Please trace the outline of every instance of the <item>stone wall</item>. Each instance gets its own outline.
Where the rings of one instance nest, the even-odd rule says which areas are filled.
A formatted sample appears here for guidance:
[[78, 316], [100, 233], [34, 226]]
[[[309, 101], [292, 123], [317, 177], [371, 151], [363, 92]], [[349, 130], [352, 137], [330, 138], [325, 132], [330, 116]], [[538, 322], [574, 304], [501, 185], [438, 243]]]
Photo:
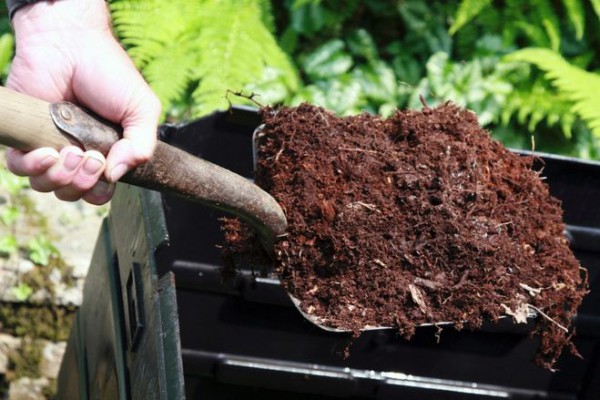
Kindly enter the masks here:
[[[17, 201], [28, 202], [27, 212], [21, 212], [17, 220], [0, 227], [0, 236], [10, 234], [18, 239], [20, 250], [9, 254], [0, 254], [0, 398], [11, 400], [44, 400], [53, 398], [56, 388], [56, 380], [65, 350], [72, 317], [81, 303], [83, 286], [102, 219], [107, 214], [107, 207], [95, 207], [83, 202], [68, 203], [57, 200], [52, 194], [42, 194], [23, 188]], [[57, 250], [46, 265], [36, 264], [21, 246], [36, 237], [44, 237]], [[6, 193], [0, 184], [0, 207], [6, 207], [16, 198]], [[32, 289], [31, 293], [17, 290], [23, 282], [28, 284], [24, 286]]]

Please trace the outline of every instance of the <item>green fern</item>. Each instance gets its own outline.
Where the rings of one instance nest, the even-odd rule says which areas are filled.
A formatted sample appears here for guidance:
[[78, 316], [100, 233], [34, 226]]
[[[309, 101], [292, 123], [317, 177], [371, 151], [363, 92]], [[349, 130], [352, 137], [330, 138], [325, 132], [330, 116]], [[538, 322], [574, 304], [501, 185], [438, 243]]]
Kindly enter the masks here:
[[[271, 32], [270, 1], [234, 0], [172, 0], [167, 2], [160, 0], [116, 0], [111, 3], [112, 15], [116, 31], [135, 63], [160, 99], [165, 110], [169, 110], [173, 104], [183, 102], [186, 97], [192, 98], [191, 110], [194, 117], [205, 115], [215, 110], [228, 108], [229, 100], [225, 97], [228, 91], [242, 91], [250, 85], [262, 81], [266, 69], [276, 69], [287, 90], [293, 92], [298, 86], [297, 74], [287, 56], [279, 47]], [[230, 101], [244, 102], [240, 97]]]
[[[503, 5], [503, 12], [506, 23], [504, 29], [508, 31], [515, 30], [520, 31], [533, 45], [541, 47], [548, 47], [558, 52], [561, 44], [560, 14], [565, 10], [567, 19], [573, 27], [577, 40], [582, 39], [585, 31], [585, 12], [582, 0], [562, 0], [563, 9], [557, 9], [551, 0], [532, 0], [527, 2], [510, 0]], [[492, 0], [462, 0], [458, 8], [453, 25], [449, 29], [450, 34], [454, 34], [466, 25], [474, 20], [487, 8], [492, 6]], [[600, 17], [600, 0], [590, 0], [596, 12]]]
[[573, 27], [575, 32], [576, 39], [580, 40], [583, 38], [585, 26], [585, 13], [583, 5], [580, 0], [564, 0], [564, 6], [567, 12], [567, 16]]
[[537, 79], [530, 84], [523, 88], [515, 88], [508, 96], [503, 106], [500, 121], [503, 126], [508, 126], [511, 119], [515, 117], [519, 125], [525, 125], [530, 132], [534, 132], [539, 123], [543, 121], [550, 127], [558, 125], [566, 138], [571, 140], [573, 128], [578, 116], [572, 111], [570, 102], [559, 95], [552, 89], [544, 79]]
[[595, 12], [596, 16], [600, 18], [600, 0], [590, 0], [590, 2]]
[[464, 26], [474, 19], [479, 13], [492, 4], [492, 0], [463, 0], [459, 6], [458, 10], [455, 16], [455, 20], [452, 25], [449, 29], [449, 33], [453, 35]]
[[556, 51], [559, 50], [561, 38], [560, 29], [560, 20], [550, 0], [533, 0], [531, 3], [534, 18], [530, 25], [534, 26], [538, 24], [542, 26], [547, 36], [549, 44], [547, 46]]
[[600, 93], [600, 75], [588, 72], [584, 70], [574, 66], [568, 62], [559, 54], [548, 49], [536, 48], [530, 48], [517, 51], [507, 57], [512, 61], [521, 61], [530, 63], [536, 66], [544, 72], [546, 77], [558, 91], [558, 93], [568, 99], [573, 105], [572, 109], [580, 118], [586, 122], [589, 128], [596, 137], [600, 137], [600, 99], [597, 94]]

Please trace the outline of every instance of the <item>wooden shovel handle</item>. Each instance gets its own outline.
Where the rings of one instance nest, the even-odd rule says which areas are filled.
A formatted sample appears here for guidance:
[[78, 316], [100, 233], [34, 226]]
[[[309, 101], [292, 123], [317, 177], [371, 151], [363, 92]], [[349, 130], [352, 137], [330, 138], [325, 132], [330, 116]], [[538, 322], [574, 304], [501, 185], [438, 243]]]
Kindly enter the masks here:
[[27, 151], [42, 147], [51, 147], [57, 149], [67, 146], [70, 142], [55, 125], [49, 112], [50, 103], [45, 101], [4, 88], [0, 86], [0, 143], [20, 150]]

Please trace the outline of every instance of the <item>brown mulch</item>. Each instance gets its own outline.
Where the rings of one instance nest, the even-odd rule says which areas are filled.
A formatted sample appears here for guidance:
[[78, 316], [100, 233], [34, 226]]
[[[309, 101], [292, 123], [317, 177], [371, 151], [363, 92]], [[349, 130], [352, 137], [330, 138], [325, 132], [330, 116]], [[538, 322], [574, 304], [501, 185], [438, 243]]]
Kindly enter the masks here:
[[[324, 325], [358, 333], [364, 326], [392, 326], [409, 339], [419, 324], [451, 322], [456, 329], [478, 329], [485, 319], [495, 321], [508, 314], [520, 322], [532, 311], [539, 313], [531, 333], [541, 337], [536, 363], [551, 369], [566, 345], [574, 354], [572, 319], [587, 290], [587, 276], [568, 247], [560, 202], [551, 197], [539, 171], [532, 170], [533, 159], [511, 153], [479, 126], [475, 114], [448, 102], [436, 108], [425, 107], [422, 111], [399, 111], [387, 119], [369, 114], [340, 118], [319, 107], [308, 105], [260, 110], [264, 123], [260, 138], [256, 183], [274, 196], [288, 216], [288, 234], [276, 242], [274, 268], [286, 289], [299, 300], [304, 312], [318, 317]], [[226, 236], [225, 259], [250, 256], [248, 231], [233, 219], [223, 223]]]

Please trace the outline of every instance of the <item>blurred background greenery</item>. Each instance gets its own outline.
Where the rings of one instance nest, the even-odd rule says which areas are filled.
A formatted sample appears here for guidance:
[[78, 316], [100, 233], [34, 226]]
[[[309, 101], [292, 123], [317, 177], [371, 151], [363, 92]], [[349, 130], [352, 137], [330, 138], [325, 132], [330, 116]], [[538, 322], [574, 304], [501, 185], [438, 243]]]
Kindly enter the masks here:
[[[110, 4], [116, 33], [163, 103], [164, 119], [168, 121], [188, 120], [245, 101], [230, 92], [256, 93], [260, 104], [297, 104], [304, 101], [321, 105], [341, 115], [357, 114], [364, 111], [386, 115], [398, 108], [422, 108], [422, 98], [429, 106], [451, 100], [476, 112], [481, 124], [509, 147], [531, 149], [534, 142], [536, 150], [594, 159], [599, 158], [600, 118], [600, 45], [600, 0], [503, 0], [465, 0], [454, 2], [431, 0], [194, 0], [111, 0]], [[0, 26], [0, 71], [5, 75], [10, 63], [13, 43], [8, 24], [5, 18]]]

